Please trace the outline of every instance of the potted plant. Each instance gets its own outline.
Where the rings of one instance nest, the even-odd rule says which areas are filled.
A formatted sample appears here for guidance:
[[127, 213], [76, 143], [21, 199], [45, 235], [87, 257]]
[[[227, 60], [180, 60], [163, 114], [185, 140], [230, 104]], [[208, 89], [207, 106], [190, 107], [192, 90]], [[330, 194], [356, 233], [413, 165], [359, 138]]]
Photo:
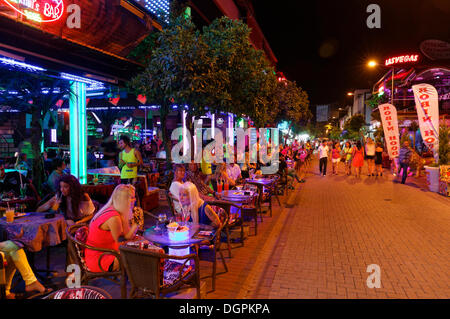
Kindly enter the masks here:
[[446, 125], [440, 126], [439, 137], [439, 161], [425, 167], [427, 174], [427, 181], [429, 186], [429, 190], [433, 192], [439, 192], [440, 166], [443, 170], [448, 169], [449, 158], [450, 152], [449, 136], [450, 130]]

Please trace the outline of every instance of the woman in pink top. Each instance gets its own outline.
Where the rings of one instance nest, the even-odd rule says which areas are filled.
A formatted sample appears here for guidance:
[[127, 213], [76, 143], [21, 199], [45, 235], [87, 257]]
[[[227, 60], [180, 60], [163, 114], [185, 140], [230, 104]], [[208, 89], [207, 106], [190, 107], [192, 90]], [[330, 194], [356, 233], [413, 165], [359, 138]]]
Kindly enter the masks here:
[[[119, 252], [119, 237], [124, 237], [126, 240], [134, 238], [138, 227], [133, 221], [130, 228], [130, 220], [133, 220], [132, 215], [132, 211], [136, 200], [135, 195], [135, 188], [131, 185], [125, 185], [121, 184], [116, 187], [113, 192], [110, 199], [100, 211], [93, 217], [89, 226], [89, 232], [86, 244], [95, 247], [115, 250]], [[99, 265], [99, 259], [103, 252], [85, 249], [85, 259], [88, 269], [93, 272], [115, 271], [119, 270], [119, 261], [112, 255], [105, 255], [100, 259], [101, 269]]]

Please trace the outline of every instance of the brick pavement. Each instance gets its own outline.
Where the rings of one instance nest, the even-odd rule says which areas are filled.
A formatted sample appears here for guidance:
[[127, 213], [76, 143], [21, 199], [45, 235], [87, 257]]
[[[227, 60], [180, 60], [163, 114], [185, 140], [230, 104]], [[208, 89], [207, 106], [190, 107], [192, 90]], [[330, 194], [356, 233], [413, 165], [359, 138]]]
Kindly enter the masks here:
[[[207, 294], [206, 298], [276, 298], [287, 299], [320, 298], [450, 298], [450, 292], [450, 203], [449, 199], [410, 185], [403, 185], [392, 182], [392, 178], [385, 173], [382, 178], [364, 176], [358, 179], [341, 175], [321, 177], [316, 172], [308, 175], [307, 183], [299, 185], [291, 200], [296, 204], [291, 208], [277, 207], [272, 218], [266, 218], [257, 237], [250, 237], [243, 248], [233, 250], [234, 257], [228, 261], [230, 272], [218, 277], [216, 292]], [[369, 275], [366, 267], [371, 264], [378, 264], [381, 269], [381, 288], [368, 289], [366, 282]]]

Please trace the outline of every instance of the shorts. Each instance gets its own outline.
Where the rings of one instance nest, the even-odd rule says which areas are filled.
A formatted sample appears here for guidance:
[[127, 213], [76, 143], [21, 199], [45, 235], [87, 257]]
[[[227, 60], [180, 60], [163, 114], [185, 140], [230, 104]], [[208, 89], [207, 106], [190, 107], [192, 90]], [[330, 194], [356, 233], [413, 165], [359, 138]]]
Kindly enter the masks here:
[[340, 162], [340, 158], [336, 158], [338, 159], [332, 159], [332, 162], [333, 164], [338, 163]]
[[375, 155], [366, 155], [366, 159], [371, 160], [375, 158]]

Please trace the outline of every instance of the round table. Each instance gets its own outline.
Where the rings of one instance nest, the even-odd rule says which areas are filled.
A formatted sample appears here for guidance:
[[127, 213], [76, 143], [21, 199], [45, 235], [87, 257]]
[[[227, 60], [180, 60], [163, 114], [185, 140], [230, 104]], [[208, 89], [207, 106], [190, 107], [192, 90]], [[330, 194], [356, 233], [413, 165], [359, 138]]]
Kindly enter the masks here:
[[267, 178], [252, 178], [254, 179], [248, 178], [250, 179], [246, 179], [247, 184], [248, 183], [255, 184], [262, 184], [264, 186], [269, 186], [273, 181], [273, 179]]
[[188, 239], [181, 241], [174, 241], [169, 238], [168, 231], [165, 225], [159, 225], [159, 230], [154, 228], [158, 227], [156, 226], [151, 227], [144, 231], [143, 236], [148, 240], [162, 246], [173, 247], [180, 247], [192, 245], [199, 243], [205, 240], [207, 238], [202, 238], [196, 237], [199, 231], [213, 231], [214, 227], [208, 225], [200, 224], [188, 223], [189, 230]]
[[67, 226], [64, 216], [60, 214], [56, 214], [54, 218], [46, 219], [45, 217], [45, 213], [36, 213], [32, 212], [27, 216], [17, 218], [11, 223], [7, 223], [5, 217], [0, 218], [0, 230], [10, 233], [14, 233], [19, 234], [23, 228], [23, 236], [20, 238], [12, 238], [10, 239], [23, 244], [28, 251], [33, 252], [41, 251], [44, 247], [55, 246], [63, 242], [66, 238], [65, 230]]
[[[220, 199], [226, 200], [232, 202], [243, 203], [247, 203], [252, 201], [255, 194], [253, 191], [235, 190], [226, 190], [228, 191], [223, 191], [220, 193]], [[247, 195], [244, 193], [246, 192], [250, 193]]]

